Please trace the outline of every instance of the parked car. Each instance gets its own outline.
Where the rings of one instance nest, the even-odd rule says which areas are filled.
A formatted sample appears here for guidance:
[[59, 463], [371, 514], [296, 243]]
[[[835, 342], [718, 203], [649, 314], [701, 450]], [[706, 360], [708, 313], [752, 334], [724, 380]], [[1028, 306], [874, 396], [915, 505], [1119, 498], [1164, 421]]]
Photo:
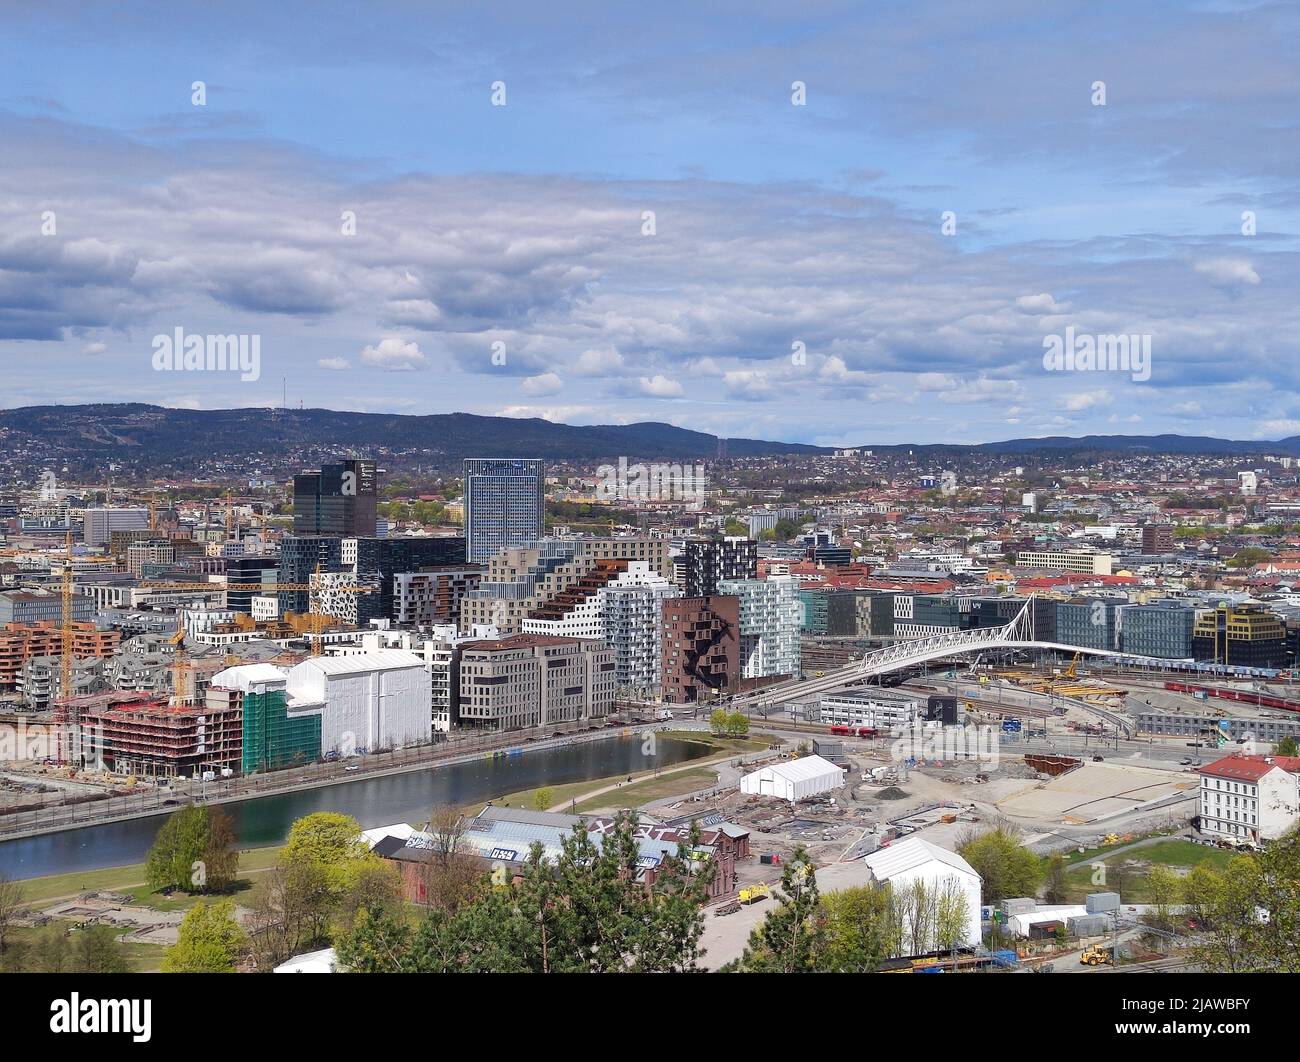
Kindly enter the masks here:
[[1104, 757], [1098, 754], [1092, 757], [1093, 762], [1104, 762]]
[[344, 768], [344, 772], [355, 772], [360, 770], [359, 766], [355, 765], [349, 765]]

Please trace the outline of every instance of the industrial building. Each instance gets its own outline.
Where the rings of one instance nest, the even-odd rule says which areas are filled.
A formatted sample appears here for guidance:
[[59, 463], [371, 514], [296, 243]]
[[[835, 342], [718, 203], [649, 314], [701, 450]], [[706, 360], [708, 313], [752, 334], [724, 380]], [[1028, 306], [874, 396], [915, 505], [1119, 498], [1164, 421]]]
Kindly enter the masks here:
[[430, 678], [420, 657], [406, 650], [384, 649], [352, 655], [313, 657], [289, 669], [286, 678], [289, 712], [321, 712], [321, 754], [336, 752], [342, 755], [429, 743], [432, 731]]

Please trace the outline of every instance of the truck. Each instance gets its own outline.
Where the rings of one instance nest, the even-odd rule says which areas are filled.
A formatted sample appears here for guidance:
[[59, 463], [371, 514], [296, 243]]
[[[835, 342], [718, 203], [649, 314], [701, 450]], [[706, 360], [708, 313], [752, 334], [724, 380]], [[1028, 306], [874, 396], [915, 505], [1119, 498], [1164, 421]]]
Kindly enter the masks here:
[[664, 708], [660, 708], [655, 711], [655, 719], [658, 721], [670, 721], [674, 718], [672, 710]]
[[764, 882], [757, 882], [740, 890], [738, 897], [740, 904], [749, 905], [762, 899], [771, 894], [768, 885]]

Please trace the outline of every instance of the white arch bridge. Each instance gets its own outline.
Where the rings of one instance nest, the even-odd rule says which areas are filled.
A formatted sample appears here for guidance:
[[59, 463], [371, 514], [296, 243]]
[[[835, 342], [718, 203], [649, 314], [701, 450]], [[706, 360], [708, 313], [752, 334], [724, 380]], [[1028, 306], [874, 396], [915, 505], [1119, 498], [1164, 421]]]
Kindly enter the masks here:
[[852, 663], [807, 681], [792, 680], [767, 686], [731, 699], [731, 707], [739, 709], [774, 707], [815, 694], [831, 691], [881, 675], [931, 661], [969, 653], [1000, 649], [1050, 650], [1116, 658], [1137, 664], [1168, 665], [1168, 660], [1135, 656], [1114, 651], [1036, 640], [1033, 636], [1033, 600], [1032, 596], [1012, 621], [1003, 626], [956, 632], [906, 641], [868, 653]]

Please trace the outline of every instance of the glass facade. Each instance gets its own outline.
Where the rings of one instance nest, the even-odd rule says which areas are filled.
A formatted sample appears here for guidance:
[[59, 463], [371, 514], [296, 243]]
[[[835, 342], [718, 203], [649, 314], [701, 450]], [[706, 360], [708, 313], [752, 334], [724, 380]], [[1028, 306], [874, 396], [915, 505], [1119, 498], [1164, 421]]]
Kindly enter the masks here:
[[485, 563], [502, 550], [513, 548], [533, 548], [541, 540], [544, 530], [544, 463], [539, 459], [465, 459], [464, 464], [464, 505], [467, 548], [467, 560], [472, 563]]
[[316, 713], [291, 718], [287, 711], [287, 695], [284, 689], [271, 689], [261, 693], [246, 692], [243, 699], [243, 730], [242, 771], [245, 775], [315, 762], [321, 755], [321, 717]]

